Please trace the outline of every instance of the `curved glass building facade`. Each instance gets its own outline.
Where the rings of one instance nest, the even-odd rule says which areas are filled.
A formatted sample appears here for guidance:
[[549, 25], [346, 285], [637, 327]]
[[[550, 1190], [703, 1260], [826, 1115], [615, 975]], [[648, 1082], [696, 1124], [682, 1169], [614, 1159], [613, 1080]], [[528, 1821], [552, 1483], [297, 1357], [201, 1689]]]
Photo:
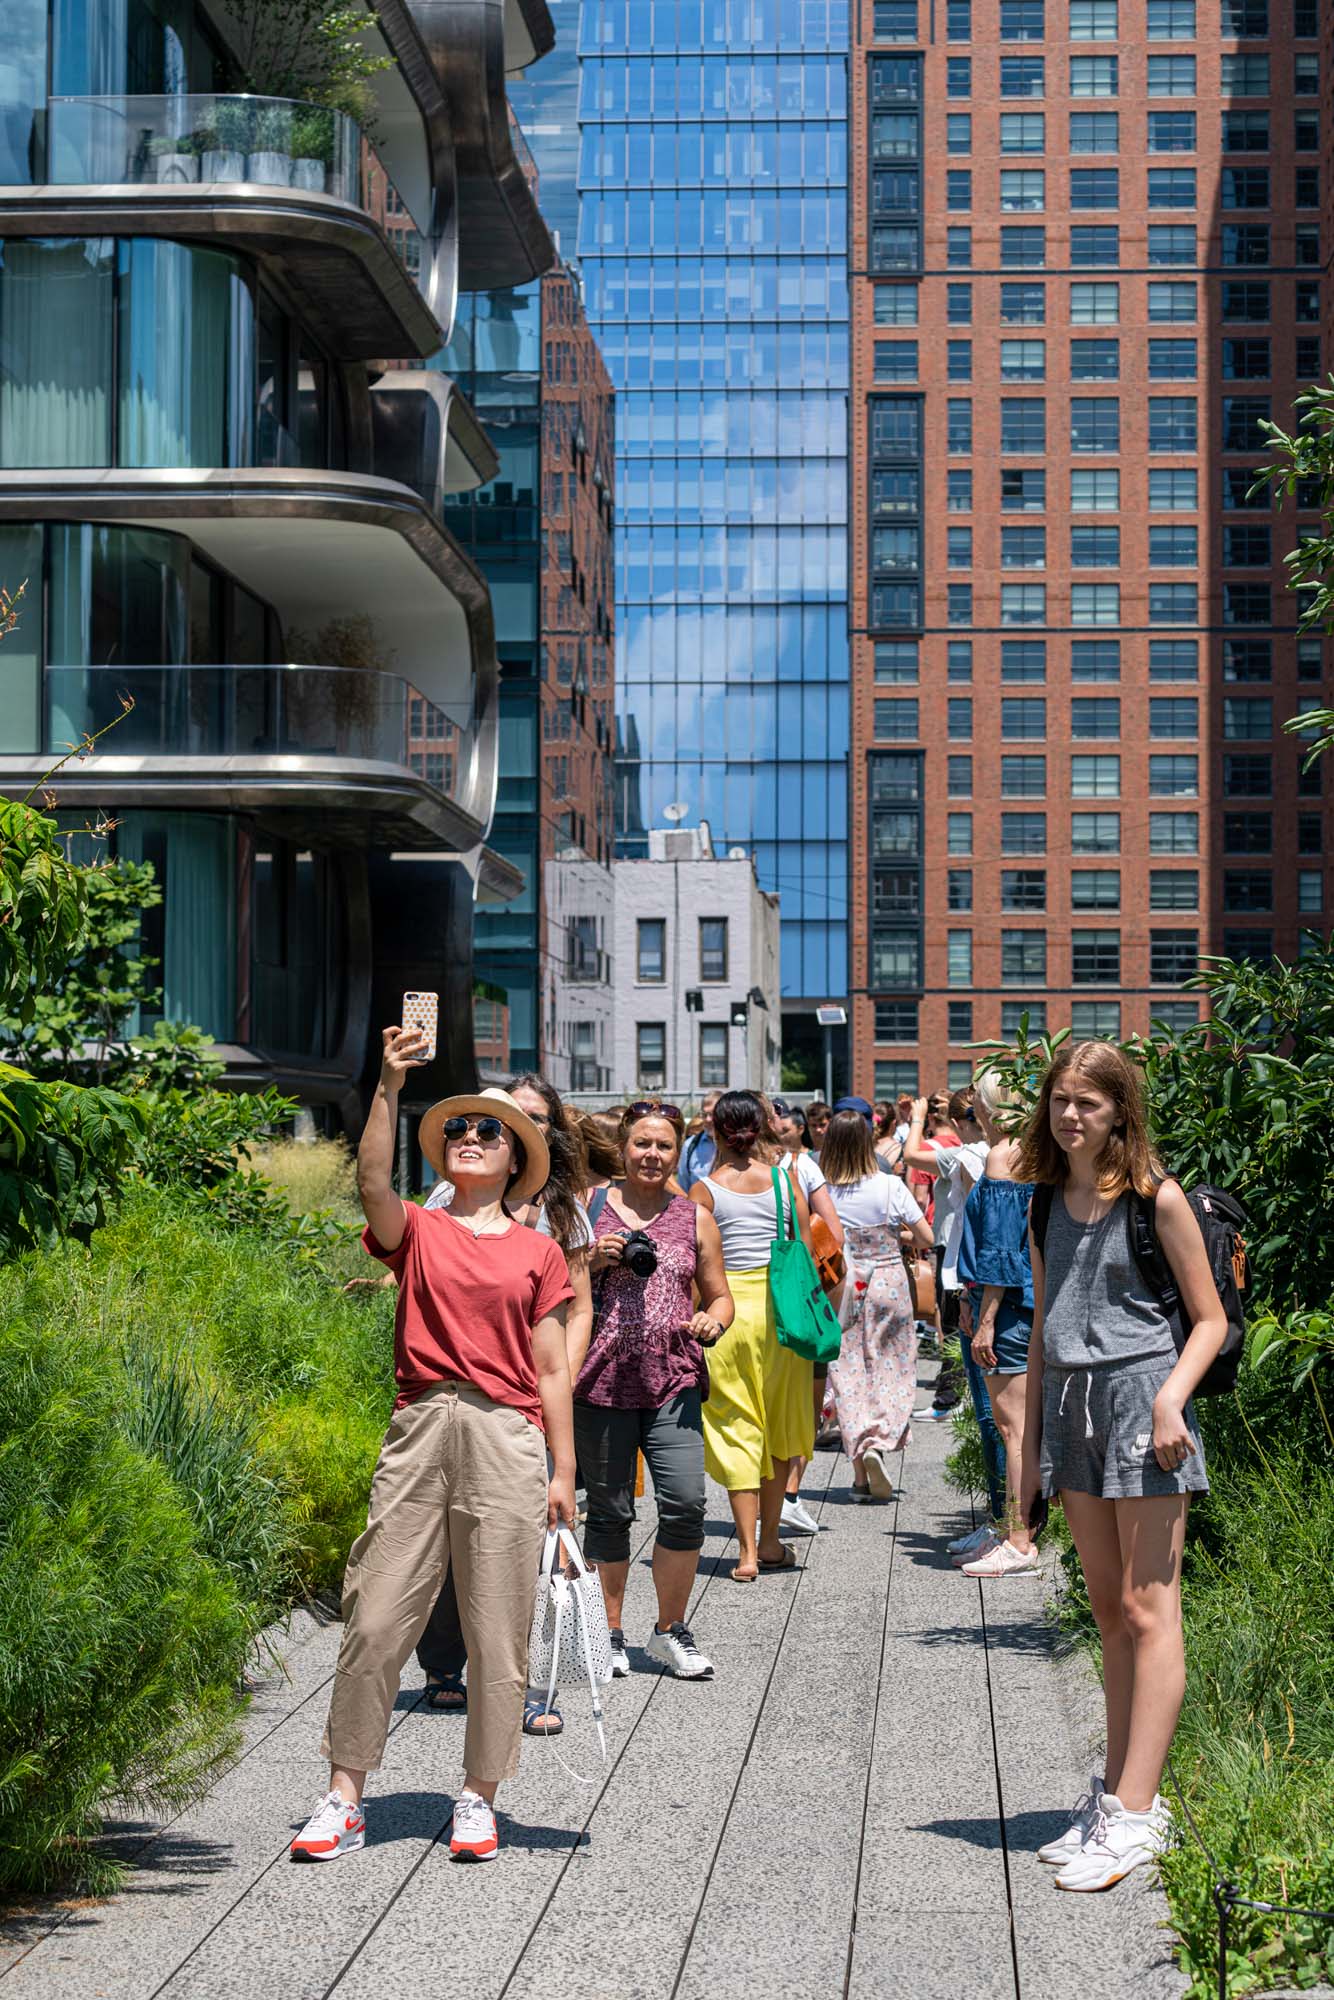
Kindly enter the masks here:
[[847, 813], [848, 809], [846, 107], [848, 0], [584, 0], [580, 20], [579, 248], [589, 316], [617, 390], [619, 853], [646, 855], [648, 831], [674, 802], [710, 822], [718, 852], [740, 844], [755, 854], [763, 887], [782, 894], [782, 989], [788, 1006], [847, 993]]

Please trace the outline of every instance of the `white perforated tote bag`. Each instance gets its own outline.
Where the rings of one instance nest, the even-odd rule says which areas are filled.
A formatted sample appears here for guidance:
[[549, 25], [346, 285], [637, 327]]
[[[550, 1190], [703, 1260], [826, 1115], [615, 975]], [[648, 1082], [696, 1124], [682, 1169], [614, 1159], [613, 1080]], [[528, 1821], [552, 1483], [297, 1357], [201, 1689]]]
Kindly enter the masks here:
[[586, 1561], [572, 1532], [562, 1525], [547, 1533], [536, 1585], [529, 1651], [529, 1682], [532, 1687], [545, 1688], [548, 1707], [553, 1704], [557, 1686], [587, 1677], [593, 1713], [604, 1762], [607, 1754], [600, 1689], [613, 1679], [610, 1635], [600, 1578]]

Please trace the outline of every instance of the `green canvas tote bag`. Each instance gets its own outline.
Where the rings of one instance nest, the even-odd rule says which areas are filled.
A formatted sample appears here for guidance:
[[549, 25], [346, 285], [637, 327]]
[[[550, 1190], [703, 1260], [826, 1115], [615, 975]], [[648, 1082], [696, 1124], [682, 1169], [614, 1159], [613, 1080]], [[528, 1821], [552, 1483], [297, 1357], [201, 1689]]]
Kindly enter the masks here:
[[778, 1341], [801, 1357], [823, 1365], [838, 1359], [841, 1345], [841, 1325], [823, 1289], [815, 1262], [797, 1231], [795, 1216], [795, 1195], [790, 1177], [786, 1177], [792, 1198], [786, 1212], [777, 1168], [772, 1170], [777, 1216], [777, 1234], [772, 1246], [769, 1267], [769, 1281]]

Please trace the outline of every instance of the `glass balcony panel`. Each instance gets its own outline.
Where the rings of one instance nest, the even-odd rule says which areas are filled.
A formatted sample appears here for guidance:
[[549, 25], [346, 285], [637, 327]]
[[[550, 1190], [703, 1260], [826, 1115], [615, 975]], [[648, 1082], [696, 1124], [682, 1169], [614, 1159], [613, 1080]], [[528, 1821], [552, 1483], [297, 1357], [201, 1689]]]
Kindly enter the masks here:
[[399, 676], [367, 670], [284, 665], [256, 666], [199, 665], [170, 667], [48, 666], [45, 675], [48, 754], [57, 754], [110, 727], [102, 747], [107, 756], [149, 756], [167, 765], [179, 758], [297, 757], [325, 765], [343, 760], [387, 764], [412, 771], [445, 796], [462, 802], [467, 792], [474, 732], [473, 718], [437, 707]]

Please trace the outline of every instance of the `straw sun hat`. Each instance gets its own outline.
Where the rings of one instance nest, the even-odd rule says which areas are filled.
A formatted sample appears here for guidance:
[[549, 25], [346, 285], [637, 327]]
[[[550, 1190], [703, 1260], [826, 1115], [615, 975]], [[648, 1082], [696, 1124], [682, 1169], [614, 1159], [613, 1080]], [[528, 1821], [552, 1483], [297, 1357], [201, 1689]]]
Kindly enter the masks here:
[[444, 1178], [444, 1122], [455, 1115], [495, 1117], [522, 1143], [526, 1165], [506, 1192], [506, 1201], [520, 1205], [534, 1200], [546, 1185], [550, 1173], [548, 1145], [539, 1128], [506, 1091], [491, 1086], [480, 1093], [451, 1096], [435, 1104], [422, 1118], [418, 1134], [421, 1149], [437, 1176]]

